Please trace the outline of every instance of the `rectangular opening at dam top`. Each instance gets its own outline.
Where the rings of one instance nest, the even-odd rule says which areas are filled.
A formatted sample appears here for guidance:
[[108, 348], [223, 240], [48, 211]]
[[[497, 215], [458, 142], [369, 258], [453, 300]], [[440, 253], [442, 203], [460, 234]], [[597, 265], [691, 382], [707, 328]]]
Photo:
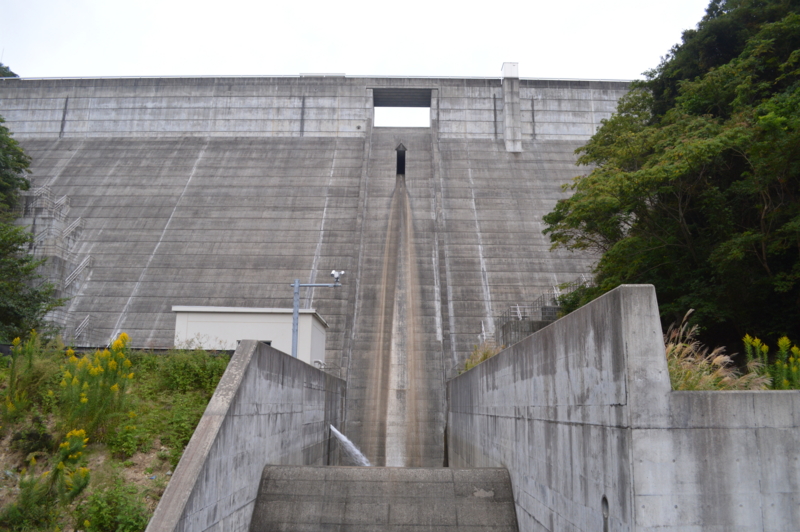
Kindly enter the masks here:
[[431, 89], [407, 89], [377, 88], [373, 89], [374, 123], [375, 127], [408, 127], [423, 128], [430, 127]]
[[375, 127], [404, 127], [425, 128], [430, 127], [430, 108], [394, 107], [375, 107], [374, 112]]

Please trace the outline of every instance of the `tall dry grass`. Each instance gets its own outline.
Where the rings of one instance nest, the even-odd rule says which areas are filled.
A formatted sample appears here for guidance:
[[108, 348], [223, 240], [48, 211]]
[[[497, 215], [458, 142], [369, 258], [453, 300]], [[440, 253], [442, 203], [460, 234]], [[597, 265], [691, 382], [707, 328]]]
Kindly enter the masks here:
[[749, 361], [746, 368], [748, 372], [741, 374], [737, 369], [723, 347], [717, 347], [712, 350], [696, 339], [698, 327], [689, 325], [688, 320], [693, 308], [684, 317], [680, 325], [672, 324], [664, 336], [670, 379], [673, 390], [762, 390], [770, 388], [771, 379], [761, 371], [763, 363], [755, 359]]

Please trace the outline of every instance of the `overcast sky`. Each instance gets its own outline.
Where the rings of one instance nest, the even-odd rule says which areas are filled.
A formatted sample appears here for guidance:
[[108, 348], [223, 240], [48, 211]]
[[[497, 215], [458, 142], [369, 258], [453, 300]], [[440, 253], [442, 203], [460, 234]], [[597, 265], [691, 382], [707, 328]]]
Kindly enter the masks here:
[[682, 30], [694, 28], [704, 13], [708, 0], [597, 0], [457, 1], [296, 1], [192, 0], [0, 0], [0, 60], [22, 77], [169, 76], [204, 75], [296, 75], [300, 73], [340, 73], [360, 75], [499, 77], [502, 62], [518, 62], [521, 78], [634, 79], [656, 65], [669, 48], [680, 40]]

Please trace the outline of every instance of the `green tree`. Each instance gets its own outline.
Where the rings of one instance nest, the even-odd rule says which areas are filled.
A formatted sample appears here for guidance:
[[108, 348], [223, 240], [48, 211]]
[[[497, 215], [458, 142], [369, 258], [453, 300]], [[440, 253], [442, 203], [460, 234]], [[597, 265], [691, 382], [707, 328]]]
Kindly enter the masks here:
[[623, 283], [653, 283], [656, 287], [665, 323], [679, 320], [687, 308], [696, 308], [694, 320], [706, 326], [705, 339], [735, 346], [746, 332], [770, 338], [800, 333], [800, 107], [800, 16], [797, 1], [761, 0], [713, 1], [698, 29], [684, 34], [684, 40], [644, 82], [635, 83], [630, 93], [621, 100], [617, 111], [579, 151], [579, 164], [594, 166], [592, 172], [569, 185], [575, 195], [560, 202], [544, 219], [553, 245], [574, 249], [590, 249], [601, 253], [596, 269], [596, 287], [586, 291], [586, 301]]
[[10, 70], [7, 66], [2, 63], [0, 63], [0, 77], [19, 77], [17, 74]]

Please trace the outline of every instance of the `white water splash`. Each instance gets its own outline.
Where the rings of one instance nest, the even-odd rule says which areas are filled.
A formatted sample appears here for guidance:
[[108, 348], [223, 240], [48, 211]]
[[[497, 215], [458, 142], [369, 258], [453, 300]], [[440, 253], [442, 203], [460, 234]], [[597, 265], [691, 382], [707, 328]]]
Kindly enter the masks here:
[[331, 431], [341, 443], [345, 452], [352, 460], [356, 464], [360, 466], [372, 466], [368, 460], [355, 445], [332, 425], [330, 425]]

